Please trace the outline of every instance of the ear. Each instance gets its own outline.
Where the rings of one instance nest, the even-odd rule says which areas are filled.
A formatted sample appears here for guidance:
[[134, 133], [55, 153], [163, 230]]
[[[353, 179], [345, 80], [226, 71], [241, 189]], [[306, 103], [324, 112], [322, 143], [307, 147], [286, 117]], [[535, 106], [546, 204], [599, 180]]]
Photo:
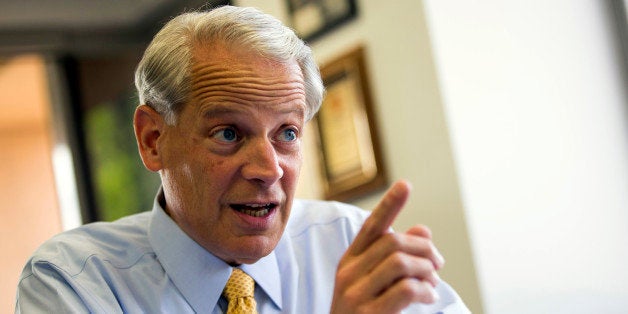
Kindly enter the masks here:
[[165, 122], [160, 114], [150, 107], [146, 105], [140, 105], [136, 110], [134, 114], [134, 130], [139, 152], [144, 165], [148, 170], [156, 172], [162, 169], [162, 162], [160, 153], [158, 149], [158, 139], [163, 133]]

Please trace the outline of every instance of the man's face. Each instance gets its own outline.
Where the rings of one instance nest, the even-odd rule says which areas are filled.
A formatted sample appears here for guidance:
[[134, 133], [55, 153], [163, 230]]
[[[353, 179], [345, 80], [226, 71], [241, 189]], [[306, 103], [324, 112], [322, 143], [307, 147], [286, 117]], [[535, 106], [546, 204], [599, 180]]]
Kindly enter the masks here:
[[197, 52], [193, 63], [191, 99], [179, 114], [176, 125], [166, 127], [157, 144], [162, 160], [161, 173], [166, 202], [166, 209], [175, 222], [192, 238], [211, 253], [231, 264], [252, 263], [271, 252], [279, 241], [288, 220], [302, 160], [301, 137], [305, 122], [305, 92], [302, 73], [296, 62], [278, 63], [250, 53], [219, 47]]

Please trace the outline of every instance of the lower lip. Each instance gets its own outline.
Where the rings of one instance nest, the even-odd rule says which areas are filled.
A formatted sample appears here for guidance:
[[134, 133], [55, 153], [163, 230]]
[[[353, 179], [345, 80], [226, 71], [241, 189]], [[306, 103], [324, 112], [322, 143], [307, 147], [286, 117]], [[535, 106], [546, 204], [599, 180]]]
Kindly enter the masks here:
[[232, 208], [232, 210], [246, 226], [248, 228], [254, 230], [261, 231], [269, 229], [273, 218], [277, 211], [278, 207], [274, 207], [264, 216], [257, 217], [245, 214]]

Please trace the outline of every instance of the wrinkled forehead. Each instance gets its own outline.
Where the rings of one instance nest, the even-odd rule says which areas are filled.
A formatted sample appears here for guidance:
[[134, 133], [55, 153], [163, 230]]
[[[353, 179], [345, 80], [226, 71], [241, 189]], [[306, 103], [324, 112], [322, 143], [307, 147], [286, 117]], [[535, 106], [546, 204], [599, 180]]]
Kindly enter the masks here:
[[218, 39], [209, 44], [198, 42], [193, 45], [192, 52], [193, 59], [191, 64], [200, 64], [214, 61], [224, 63], [228, 66], [236, 66], [254, 61], [275, 66], [282, 66], [286, 67], [299, 64], [295, 59], [284, 59], [270, 52], [263, 53], [245, 43], [229, 42]]
[[249, 105], [286, 106], [291, 105], [301, 107], [304, 112], [306, 109], [305, 90], [302, 72], [296, 61], [292, 60], [287, 62], [278, 61], [263, 57], [256, 53], [241, 49], [235, 49], [231, 47], [220, 46], [210, 49], [204, 49], [195, 51], [191, 69], [191, 97], [195, 103], [203, 104], [212, 103], [233, 103]]

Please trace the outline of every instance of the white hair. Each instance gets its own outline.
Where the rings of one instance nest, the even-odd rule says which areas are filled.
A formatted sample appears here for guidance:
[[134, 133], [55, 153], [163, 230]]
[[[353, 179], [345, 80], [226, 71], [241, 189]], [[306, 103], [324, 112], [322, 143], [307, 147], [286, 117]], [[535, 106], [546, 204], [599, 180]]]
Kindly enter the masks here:
[[170, 20], [155, 36], [147, 48], [135, 72], [135, 83], [139, 96], [140, 103], [150, 106], [162, 115], [168, 124], [174, 124], [183, 104], [187, 103], [190, 92], [192, 56], [194, 45], [208, 46], [217, 43], [235, 44], [249, 49], [265, 57], [279, 61], [296, 61], [301, 69], [305, 85], [307, 113], [306, 120], [311, 119], [320, 107], [324, 93], [324, 89], [318, 67], [313, 57], [311, 49], [289, 28], [285, 26], [277, 19], [256, 9], [230, 6], [223, 6], [209, 11], [184, 13]]

